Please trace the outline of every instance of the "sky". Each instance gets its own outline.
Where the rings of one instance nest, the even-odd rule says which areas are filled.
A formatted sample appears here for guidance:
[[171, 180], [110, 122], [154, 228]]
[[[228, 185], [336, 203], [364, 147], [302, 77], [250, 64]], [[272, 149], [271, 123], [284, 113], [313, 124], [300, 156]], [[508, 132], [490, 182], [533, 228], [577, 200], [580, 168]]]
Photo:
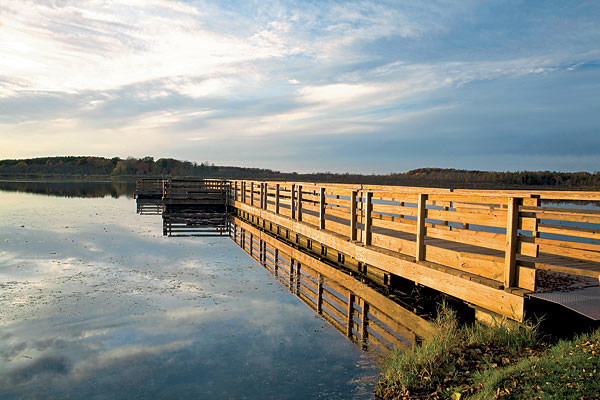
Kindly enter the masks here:
[[164, 157], [215, 164], [270, 168], [283, 171], [388, 173], [430, 167], [509, 171], [527, 170], [598, 171], [600, 167], [600, 1], [493, 1], [450, 0], [432, 1], [315, 1], [77, 0], [0, 0], [0, 159], [69, 155]]

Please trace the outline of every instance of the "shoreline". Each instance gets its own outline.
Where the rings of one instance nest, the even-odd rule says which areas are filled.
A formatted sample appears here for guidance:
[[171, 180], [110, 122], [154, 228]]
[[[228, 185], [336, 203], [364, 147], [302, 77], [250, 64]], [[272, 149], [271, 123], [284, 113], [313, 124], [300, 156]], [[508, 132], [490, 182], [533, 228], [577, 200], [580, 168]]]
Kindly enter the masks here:
[[555, 340], [543, 336], [538, 325], [508, 325], [502, 321], [494, 325], [486, 325], [477, 322], [470, 324], [459, 325], [455, 312], [448, 308], [442, 308], [435, 322], [440, 334], [404, 353], [393, 351], [386, 356], [380, 368], [381, 375], [374, 391], [378, 399], [486, 399], [495, 398], [528, 399], [571, 398], [600, 399], [600, 328], [567, 339]]

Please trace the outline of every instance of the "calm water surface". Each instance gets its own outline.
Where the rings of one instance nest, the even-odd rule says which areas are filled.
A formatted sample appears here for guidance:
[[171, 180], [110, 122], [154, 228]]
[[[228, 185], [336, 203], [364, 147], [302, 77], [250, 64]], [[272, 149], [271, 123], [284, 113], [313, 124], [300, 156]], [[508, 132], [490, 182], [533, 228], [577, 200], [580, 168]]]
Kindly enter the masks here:
[[374, 360], [341, 335], [284, 288], [228, 238], [163, 238], [161, 218], [135, 215], [135, 201], [125, 196], [78, 198], [0, 190], [0, 399], [57, 398], [116, 399], [151, 398], [246, 399], [325, 399], [370, 398], [377, 373]]

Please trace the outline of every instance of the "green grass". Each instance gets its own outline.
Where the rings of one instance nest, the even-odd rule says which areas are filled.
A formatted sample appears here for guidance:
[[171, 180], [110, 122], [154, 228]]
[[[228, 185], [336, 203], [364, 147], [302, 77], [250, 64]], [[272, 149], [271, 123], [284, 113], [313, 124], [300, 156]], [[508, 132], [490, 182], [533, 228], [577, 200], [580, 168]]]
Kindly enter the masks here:
[[375, 389], [378, 397], [385, 398], [448, 398], [455, 393], [470, 394], [475, 392], [474, 379], [478, 371], [496, 368], [513, 363], [524, 353], [534, 353], [540, 346], [537, 336], [537, 326], [525, 328], [516, 326], [509, 328], [506, 323], [489, 326], [478, 323], [459, 327], [455, 313], [447, 307], [442, 307], [435, 322], [440, 333], [408, 352], [393, 351], [385, 359], [381, 367], [381, 377]]
[[524, 358], [514, 365], [500, 370], [487, 370], [478, 376], [476, 383], [480, 388], [475, 398], [480, 399], [500, 398], [523, 399], [600, 399], [600, 329], [592, 333], [579, 336], [572, 340], [559, 342], [542, 354]]
[[549, 346], [540, 339], [537, 326], [519, 326], [502, 323], [492, 326], [477, 323], [459, 326], [454, 311], [443, 306], [436, 321], [439, 334], [408, 352], [393, 351], [385, 359], [381, 367], [381, 376], [375, 390], [377, 396], [384, 399], [492, 399], [497, 398], [522, 399], [600, 399], [600, 330]]

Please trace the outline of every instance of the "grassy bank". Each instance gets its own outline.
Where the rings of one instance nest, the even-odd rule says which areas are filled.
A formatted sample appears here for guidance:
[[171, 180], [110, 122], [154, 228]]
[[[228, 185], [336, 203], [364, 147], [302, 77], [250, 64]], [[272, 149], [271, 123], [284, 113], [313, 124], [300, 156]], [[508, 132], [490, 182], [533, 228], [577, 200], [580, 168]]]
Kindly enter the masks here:
[[381, 368], [381, 377], [375, 389], [378, 397], [385, 399], [487, 399], [499, 398], [524, 399], [600, 399], [600, 330], [565, 341], [550, 345], [540, 338], [536, 326], [524, 327], [488, 326], [477, 323], [460, 327], [452, 310], [443, 309], [436, 322], [441, 333], [408, 353], [393, 352], [387, 356]]

